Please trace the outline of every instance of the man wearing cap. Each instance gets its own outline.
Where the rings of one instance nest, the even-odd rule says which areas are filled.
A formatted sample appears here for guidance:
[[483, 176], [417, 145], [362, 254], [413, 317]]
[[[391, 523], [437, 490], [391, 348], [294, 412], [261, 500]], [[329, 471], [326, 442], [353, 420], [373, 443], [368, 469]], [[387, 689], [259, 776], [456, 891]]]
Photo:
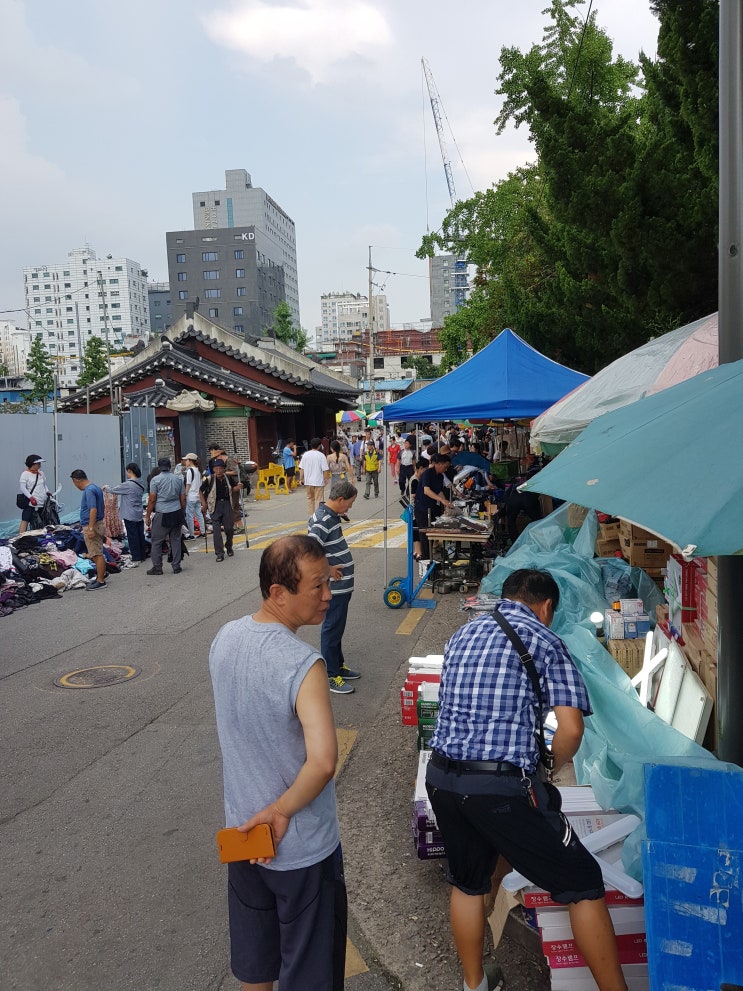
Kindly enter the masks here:
[[36, 454], [30, 454], [25, 461], [26, 469], [21, 473], [19, 483], [19, 495], [25, 497], [28, 501], [26, 507], [22, 509], [22, 517], [19, 534], [25, 533], [37, 509], [45, 504], [46, 498], [50, 493], [47, 486], [45, 476], [40, 467], [45, 460]]
[[88, 583], [87, 590], [107, 589], [106, 578], [106, 562], [103, 552], [103, 544], [106, 538], [104, 515], [104, 496], [101, 488], [89, 480], [85, 471], [81, 469], [74, 469], [70, 476], [76, 488], [82, 492], [80, 511], [80, 519], [88, 557], [96, 566], [96, 579]]
[[175, 476], [171, 470], [171, 460], [165, 456], [158, 460], [159, 473], [150, 480], [148, 501], [145, 516], [145, 525], [151, 528], [151, 555], [152, 567], [147, 571], [147, 575], [162, 575], [162, 543], [167, 538], [169, 543], [173, 574], [179, 574], [181, 570], [182, 547], [181, 542], [181, 529], [185, 521], [186, 492], [182, 475]]
[[236, 524], [240, 529], [242, 516], [240, 506], [240, 492], [243, 487], [239, 476], [239, 466], [236, 458], [231, 458], [220, 444], [213, 443], [209, 445], [210, 459], [208, 463], [209, 471], [213, 474], [213, 465], [216, 460], [220, 460], [224, 463], [225, 475], [231, 487], [231, 492], [230, 496], [233, 513], [233, 530]]
[[234, 479], [225, 474], [225, 461], [219, 458], [210, 460], [212, 474], [204, 480], [200, 492], [203, 512], [208, 512], [212, 521], [214, 546], [217, 563], [224, 562], [225, 546], [222, 536], [222, 526], [225, 531], [227, 557], [234, 557], [233, 544], [234, 526], [231, 497], [235, 484]]

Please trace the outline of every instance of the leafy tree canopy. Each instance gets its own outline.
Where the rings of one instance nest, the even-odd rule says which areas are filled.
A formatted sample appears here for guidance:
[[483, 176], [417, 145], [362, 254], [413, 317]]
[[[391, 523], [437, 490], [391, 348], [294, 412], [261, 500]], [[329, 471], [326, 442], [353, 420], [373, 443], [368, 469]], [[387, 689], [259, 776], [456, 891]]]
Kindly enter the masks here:
[[444, 369], [440, 366], [435, 365], [430, 359], [422, 355], [410, 355], [402, 359], [402, 367], [415, 369], [417, 377], [424, 379], [434, 379], [439, 377], [444, 373]]
[[78, 388], [84, 387], [106, 376], [108, 371], [108, 359], [106, 343], [99, 337], [93, 334], [87, 342], [81, 361], [81, 371], [77, 381]]
[[45, 413], [49, 394], [53, 392], [55, 385], [55, 370], [53, 360], [43, 343], [42, 334], [37, 334], [30, 348], [27, 360], [27, 376], [32, 383], [32, 387], [29, 397], [32, 401], [41, 401]]
[[272, 325], [270, 329], [274, 337], [298, 351], [303, 353], [309, 342], [309, 336], [301, 327], [297, 327], [294, 323], [290, 307], [286, 301], [281, 301], [274, 310]]

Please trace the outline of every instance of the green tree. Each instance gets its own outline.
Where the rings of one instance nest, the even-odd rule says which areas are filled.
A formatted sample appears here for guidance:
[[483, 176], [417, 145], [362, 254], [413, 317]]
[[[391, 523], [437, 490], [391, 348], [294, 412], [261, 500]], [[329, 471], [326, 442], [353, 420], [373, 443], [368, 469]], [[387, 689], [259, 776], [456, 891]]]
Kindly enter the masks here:
[[300, 352], [305, 350], [309, 342], [309, 336], [301, 327], [297, 327], [294, 323], [290, 307], [286, 301], [281, 301], [277, 306], [274, 312], [270, 332], [277, 339]]
[[415, 369], [417, 377], [424, 379], [434, 379], [439, 377], [446, 371], [440, 366], [435, 365], [430, 359], [422, 355], [410, 355], [402, 359], [401, 363], [403, 368], [410, 368]]
[[100, 337], [94, 335], [89, 338], [84, 350], [81, 361], [81, 371], [77, 381], [77, 387], [81, 388], [106, 376], [108, 371], [108, 356], [106, 344]]
[[719, 0], [698, 0], [693, 5], [680, 0], [653, 0], [651, 6], [660, 22], [656, 60], [640, 55], [646, 90], [641, 100], [641, 122], [638, 151], [625, 203], [615, 226], [615, 237], [622, 250], [622, 266], [619, 271], [624, 290], [646, 300], [646, 320], [659, 333], [714, 311], [717, 307], [718, 253], [718, 143]]
[[37, 334], [32, 343], [27, 360], [27, 376], [33, 385], [29, 397], [33, 401], [41, 400], [44, 412], [46, 412], [48, 396], [55, 388], [55, 370], [54, 363], [42, 340], [42, 334]]

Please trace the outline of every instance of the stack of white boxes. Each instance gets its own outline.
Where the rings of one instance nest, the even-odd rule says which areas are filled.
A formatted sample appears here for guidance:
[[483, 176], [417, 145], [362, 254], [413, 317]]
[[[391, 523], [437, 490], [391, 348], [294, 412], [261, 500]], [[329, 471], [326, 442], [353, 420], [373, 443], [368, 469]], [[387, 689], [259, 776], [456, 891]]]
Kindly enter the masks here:
[[[545, 890], [530, 886], [522, 890], [520, 900], [539, 931], [543, 950], [551, 971], [551, 991], [596, 991], [597, 986], [574, 940], [567, 907], [554, 902]], [[606, 900], [615, 929], [620, 962], [630, 991], [648, 991], [649, 986], [643, 898], [631, 899], [618, 890], [607, 885]], [[563, 810], [576, 834], [583, 838], [622, 819], [622, 814], [602, 811], [595, 801], [592, 789], [583, 787], [560, 788], [563, 799]], [[621, 842], [600, 853], [601, 859], [621, 867]]]

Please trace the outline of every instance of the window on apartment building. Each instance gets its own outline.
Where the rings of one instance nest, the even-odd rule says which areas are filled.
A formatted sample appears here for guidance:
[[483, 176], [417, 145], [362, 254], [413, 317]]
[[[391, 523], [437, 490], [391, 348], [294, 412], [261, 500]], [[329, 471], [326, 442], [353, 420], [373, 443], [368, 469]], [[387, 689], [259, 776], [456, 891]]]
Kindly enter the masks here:
[[45, 296], [45, 302], [52, 302], [52, 297], [50, 296]]
[[53, 312], [53, 308], [49, 307], [47, 307], [45, 311], [47, 314], [51, 314]]
[[109, 280], [109, 284], [112, 285], [117, 285], [120, 283], [119, 282], [118, 278], [110, 278]]
[[50, 276], [50, 272], [47, 271], [42, 273], [42, 277], [47, 278], [51, 277]]
[[215, 242], [218, 238], [215, 236], [205, 236], [201, 238], [201, 242], [206, 243]]
[[117, 314], [114, 314], [111, 319], [114, 321], [121, 321], [122, 319], [121, 315]]
[[123, 266], [115, 266], [115, 271], [120, 272], [124, 271], [123, 270]]
[[34, 311], [35, 314], [41, 314], [41, 308], [36, 308]]
[[203, 271], [203, 276], [204, 280], [217, 280], [220, 278], [220, 274], [219, 270], [210, 270], [206, 271]]
[[186, 262], [186, 257], [185, 253], [178, 253], [176, 256], [176, 262], [180, 264], [181, 264]]
[[242, 306], [238, 306], [233, 308], [233, 316], [242, 316], [243, 314], [243, 308]]
[[219, 312], [218, 308], [214, 307], [210, 308], [208, 312], [210, 318], [218, 318], [219, 314]]
[[71, 283], [67, 282], [65, 282], [63, 288], [67, 289], [71, 288]]
[[237, 297], [246, 296], [246, 288], [244, 287], [237, 287], [236, 292]]
[[235, 249], [234, 252], [234, 256], [235, 260], [242, 260], [244, 257], [244, 250], [242, 249]]
[[202, 261], [206, 262], [209, 261], [218, 261], [218, 252], [214, 251], [202, 251]]
[[235, 326], [234, 324], [234, 329], [235, 333], [241, 334], [244, 333], [244, 325], [240, 324], [236, 324]]
[[69, 325], [74, 325], [74, 320], [69, 318], [66, 320], [66, 324]]
[[206, 205], [205, 202], [206, 201], [200, 201], [199, 205], [202, 207], [204, 207]]
[[109, 296], [114, 297], [119, 297], [121, 293], [117, 290], [112, 290], [109, 292]]
[[180, 290], [179, 292], [178, 290], [178, 297], [180, 300], [184, 300], [188, 299], [188, 291], [184, 290]]
[[110, 304], [112, 309], [118, 308], [121, 308], [121, 304], [117, 302], [114, 302]]
[[221, 202], [222, 201], [214, 199], [216, 200], [214, 202], [216, 206], [222, 205], [221, 204]]
[[244, 278], [245, 276], [245, 269], [244, 269], [239, 268], [235, 270], [235, 277], [238, 278]]
[[35, 326], [38, 327], [42, 327], [42, 321], [38, 320], [39, 321], [35, 321]]
[[385, 361], [384, 357], [374, 357], [374, 369], [384, 369], [384, 361]]
[[204, 294], [205, 298], [221, 298], [221, 289], [205, 289]]
[[177, 281], [186, 281], [187, 279], [187, 273], [185, 272], [178, 272], [177, 275]]
[[175, 242], [177, 244], [183, 244], [184, 240], [183, 238], [177, 238]]

